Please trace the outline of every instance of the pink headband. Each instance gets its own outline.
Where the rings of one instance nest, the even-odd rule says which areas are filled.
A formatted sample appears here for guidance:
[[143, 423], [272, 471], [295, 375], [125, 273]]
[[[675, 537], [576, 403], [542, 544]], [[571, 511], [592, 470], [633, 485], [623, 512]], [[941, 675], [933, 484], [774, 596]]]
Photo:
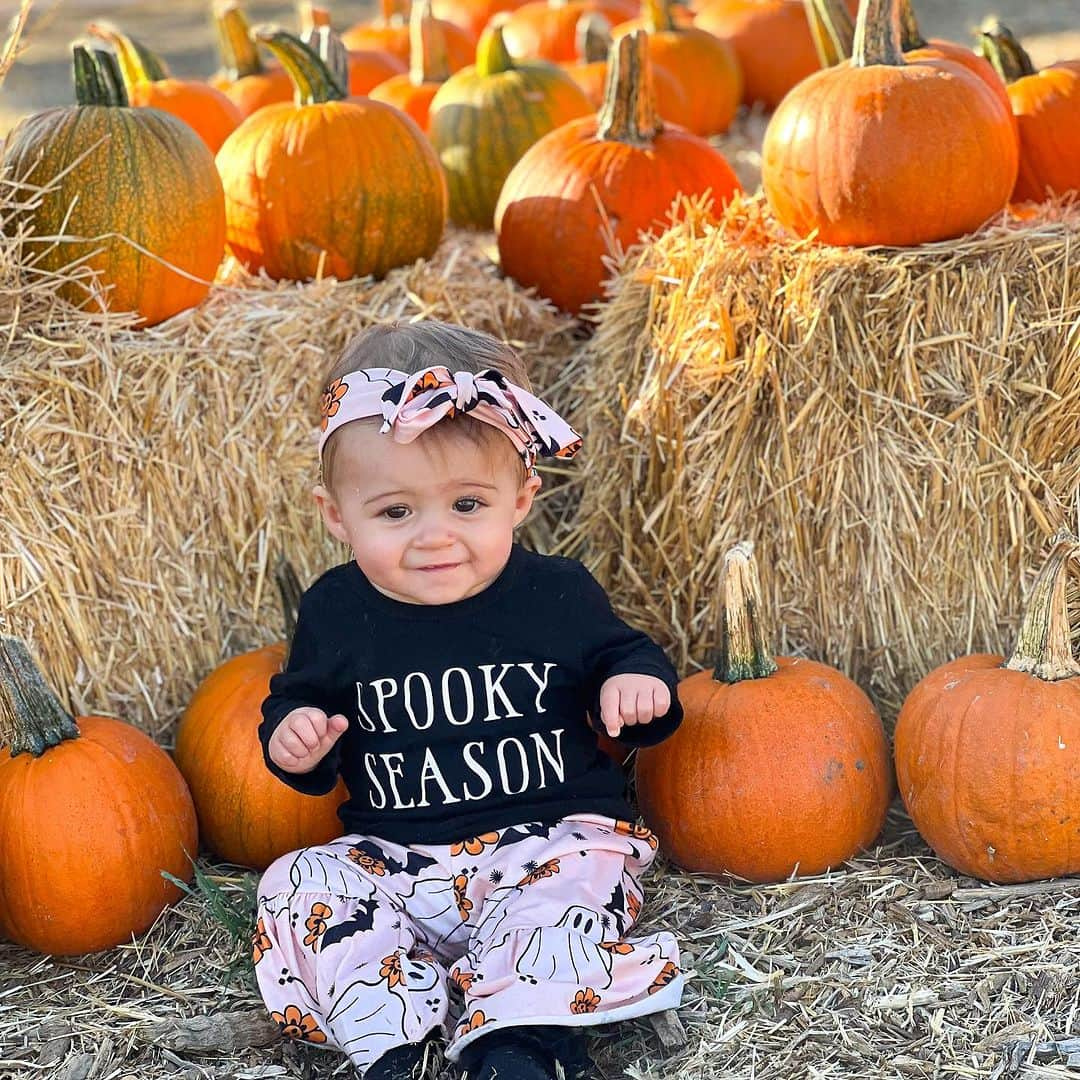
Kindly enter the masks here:
[[353, 371], [332, 382], [324, 391], [319, 456], [331, 434], [345, 424], [362, 418], [383, 417], [381, 433], [390, 433], [396, 442], [407, 443], [445, 417], [466, 413], [501, 430], [516, 446], [532, 476], [537, 455], [571, 459], [581, 447], [581, 437], [543, 401], [508, 380], [496, 369], [451, 372], [444, 366], [431, 366], [411, 375], [395, 369], [369, 368]]

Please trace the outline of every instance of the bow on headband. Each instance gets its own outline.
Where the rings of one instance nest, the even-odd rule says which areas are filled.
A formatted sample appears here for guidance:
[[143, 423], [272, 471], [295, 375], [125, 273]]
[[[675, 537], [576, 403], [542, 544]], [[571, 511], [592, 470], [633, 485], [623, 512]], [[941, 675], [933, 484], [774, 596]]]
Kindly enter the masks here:
[[496, 369], [451, 372], [444, 366], [431, 366], [411, 375], [395, 369], [367, 368], [348, 373], [330, 384], [324, 392], [319, 456], [332, 432], [355, 419], [382, 417], [381, 433], [390, 433], [396, 442], [407, 443], [443, 418], [466, 413], [501, 430], [515, 444], [530, 473], [534, 474], [537, 455], [569, 459], [581, 448], [581, 437], [549, 406], [523, 388], [509, 381]]

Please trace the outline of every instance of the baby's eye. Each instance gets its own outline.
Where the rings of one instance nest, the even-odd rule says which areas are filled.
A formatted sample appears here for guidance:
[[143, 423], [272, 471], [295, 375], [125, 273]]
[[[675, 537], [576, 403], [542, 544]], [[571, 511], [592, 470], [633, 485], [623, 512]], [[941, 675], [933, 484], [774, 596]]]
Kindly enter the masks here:
[[485, 504], [480, 499], [473, 497], [464, 497], [457, 500], [454, 505], [455, 510], [469, 515]]
[[408, 512], [408, 508], [401, 505], [395, 505], [382, 511], [382, 515], [392, 520], [402, 520]]

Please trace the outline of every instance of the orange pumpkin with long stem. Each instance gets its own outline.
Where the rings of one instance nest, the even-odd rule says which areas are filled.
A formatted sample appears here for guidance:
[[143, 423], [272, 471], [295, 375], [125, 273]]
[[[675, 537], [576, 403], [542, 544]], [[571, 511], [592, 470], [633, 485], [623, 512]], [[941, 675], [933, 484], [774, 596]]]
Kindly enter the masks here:
[[[432, 255], [445, 228], [447, 195], [444, 176], [430, 144], [413, 120], [390, 106], [365, 98], [346, 100], [340, 82], [314, 50], [286, 31], [269, 26], [256, 35], [288, 68], [296, 86], [296, 103], [268, 106], [244, 121], [220, 149], [217, 160], [225, 191], [229, 249], [252, 271], [264, 270], [275, 279], [307, 280], [321, 274], [344, 278], [373, 274], [383, 276], [389, 269]], [[313, 32], [334, 45], [343, 71], [348, 65], [343, 45], [326, 27]]]
[[522, 285], [532, 286], [562, 308], [577, 315], [585, 304], [600, 299], [605, 276], [604, 256], [612, 244], [624, 249], [637, 242], [642, 232], [665, 229], [675, 197], [711, 193], [718, 208], [740, 189], [734, 173], [720, 152], [684, 129], [663, 124], [654, 107], [646, 32], [640, 30], [620, 38], [613, 48], [604, 103], [597, 116], [574, 121], [549, 133], [526, 152], [507, 177], [494, 216], [502, 269]]
[[223, 68], [208, 80], [209, 84], [222, 91], [239, 109], [243, 119], [265, 105], [290, 101], [293, 94], [293, 84], [287, 72], [278, 65], [264, 65], [251, 34], [247, 19], [239, 5], [231, 0], [215, 3], [213, 15], [218, 37]]
[[[380, 0], [381, 16], [372, 21], [356, 24], [341, 35], [343, 42], [350, 49], [381, 50], [396, 56], [407, 68], [410, 62], [411, 45], [409, 28], [411, 0]], [[440, 19], [439, 24], [445, 38], [448, 62], [453, 73], [473, 63], [477, 39], [471, 32], [453, 23]]]
[[504, 23], [504, 37], [508, 51], [517, 59], [541, 59], [553, 62], [573, 61], [577, 53], [577, 27], [582, 16], [594, 12], [602, 15], [611, 22], [620, 24], [634, 16], [637, 7], [631, 0], [532, 0], [512, 12]]
[[180, 897], [181, 891], [163, 873], [190, 882], [198, 849], [197, 819], [188, 787], [172, 759], [143, 732], [117, 719], [99, 716], [71, 716], [48, 687], [21, 640], [0, 637], [0, 749], [0, 800], [0, 936], [40, 952], [64, 956], [95, 952], [123, 944], [149, 928], [165, 907]]
[[[382, 50], [348, 49], [347, 54], [348, 67], [347, 90], [350, 97], [366, 96], [373, 88], [398, 75], [406, 72], [407, 66], [396, 56]], [[298, 6], [301, 40], [307, 41], [312, 31], [318, 27], [330, 27], [330, 18], [328, 10], [307, 0], [303, 0]]]
[[1017, 122], [1020, 147], [1020, 167], [1012, 197], [1014, 202], [1041, 201], [1050, 196], [1080, 190], [1080, 61], [1066, 61], [1037, 71], [1026, 51], [1008, 29], [994, 19], [983, 26], [980, 47], [1007, 84], [1007, 95]]
[[349, 795], [341, 779], [332, 793], [318, 797], [301, 794], [274, 777], [266, 767], [258, 734], [262, 703], [269, 691], [269, 680], [283, 668], [297, 616], [301, 588], [292, 567], [283, 561], [275, 572], [282, 598], [287, 640], [233, 657], [214, 670], [198, 687], [179, 723], [176, 735], [175, 759], [190, 788], [198, 816], [200, 835], [208, 848], [227, 861], [263, 871], [277, 856], [303, 847], [327, 842], [343, 833], [336, 809]]
[[721, 635], [716, 667], [685, 678], [677, 687], [685, 718], [676, 733], [661, 744], [637, 750], [635, 790], [643, 816], [671, 860], [686, 870], [714, 874], [731, 873], [755, 882], [780, 881], [794, 874], [814, 875], [836, 867], [873, 843], [883, 825], [893, 791], [888, 745], [879, 716], [862, 690], [834, 668], [811, 660], [771, 656], [751, 544], [743, 542], [726, 553], [723, 566]]
[[239, 124], [243, 118], [239, 107], [221, 91], [203, 82], [173, 78], [164, 62], [157, 55], [129, 36], [111, 27], [100, 24], [90, 24], [87, 32], [109, 43], [116, 54], [130, 106], [159, 108], [187, 123], [204, 141], [212, 153], [216, 153], [225, 139]]
[[912, 245], [969, 234], [1004, 209], [1016, 179], [1018, 151], [1011, 122], [1000, 102], [982, 80], [954, 62], [935, 57], [908, 62], [901, 53], [896, 0], [862, 0], [852, 63], [821, 70], [794, 87], [771, 117], [762, 146], [762, 186], [775, 216], [799, 237], [815, 233], [824, 243], [844, 245]]
[[1077, 627], [1070, 625], [1068, 591], [1070, 574], [1080, 573], [1080, 541], [1062, 529], [1033, 587], [1011, 657], [978, 653], [947, 663], [928, 674], [909, 694], [898, 717], [894, 736], [897, 777], [901, 796], [918, 831], [943, 861], [962, 873], [994, 882], [1014, 883], [1080, 874], [1080, 846], [1077, 842], [1080, 802], [1080, 664], [1072, 653]]

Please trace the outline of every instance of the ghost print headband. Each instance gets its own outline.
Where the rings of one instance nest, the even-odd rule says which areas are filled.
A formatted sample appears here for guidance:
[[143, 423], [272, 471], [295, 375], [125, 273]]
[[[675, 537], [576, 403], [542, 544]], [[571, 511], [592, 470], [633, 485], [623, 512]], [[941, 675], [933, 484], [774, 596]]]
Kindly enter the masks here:
[[320, 459], [329, 436], [344, 424], [364, 418], [382, 417], [380, 432], [401, 443], [409, 443], [440, 420], [466, 414], [499, 429], [516, 445], [530, 475], [535, 475], [535, 459], [540, 456], [570, 459], [581, 447], [581, 437], [546, 403], [506, 378], [493, 367], [479, 372], [451, 371], [446, 366], [432, 366], [411, 374], [388, 368], [367, 368], [353, 371], [332, 382], [324, 391], [319, 449]]

